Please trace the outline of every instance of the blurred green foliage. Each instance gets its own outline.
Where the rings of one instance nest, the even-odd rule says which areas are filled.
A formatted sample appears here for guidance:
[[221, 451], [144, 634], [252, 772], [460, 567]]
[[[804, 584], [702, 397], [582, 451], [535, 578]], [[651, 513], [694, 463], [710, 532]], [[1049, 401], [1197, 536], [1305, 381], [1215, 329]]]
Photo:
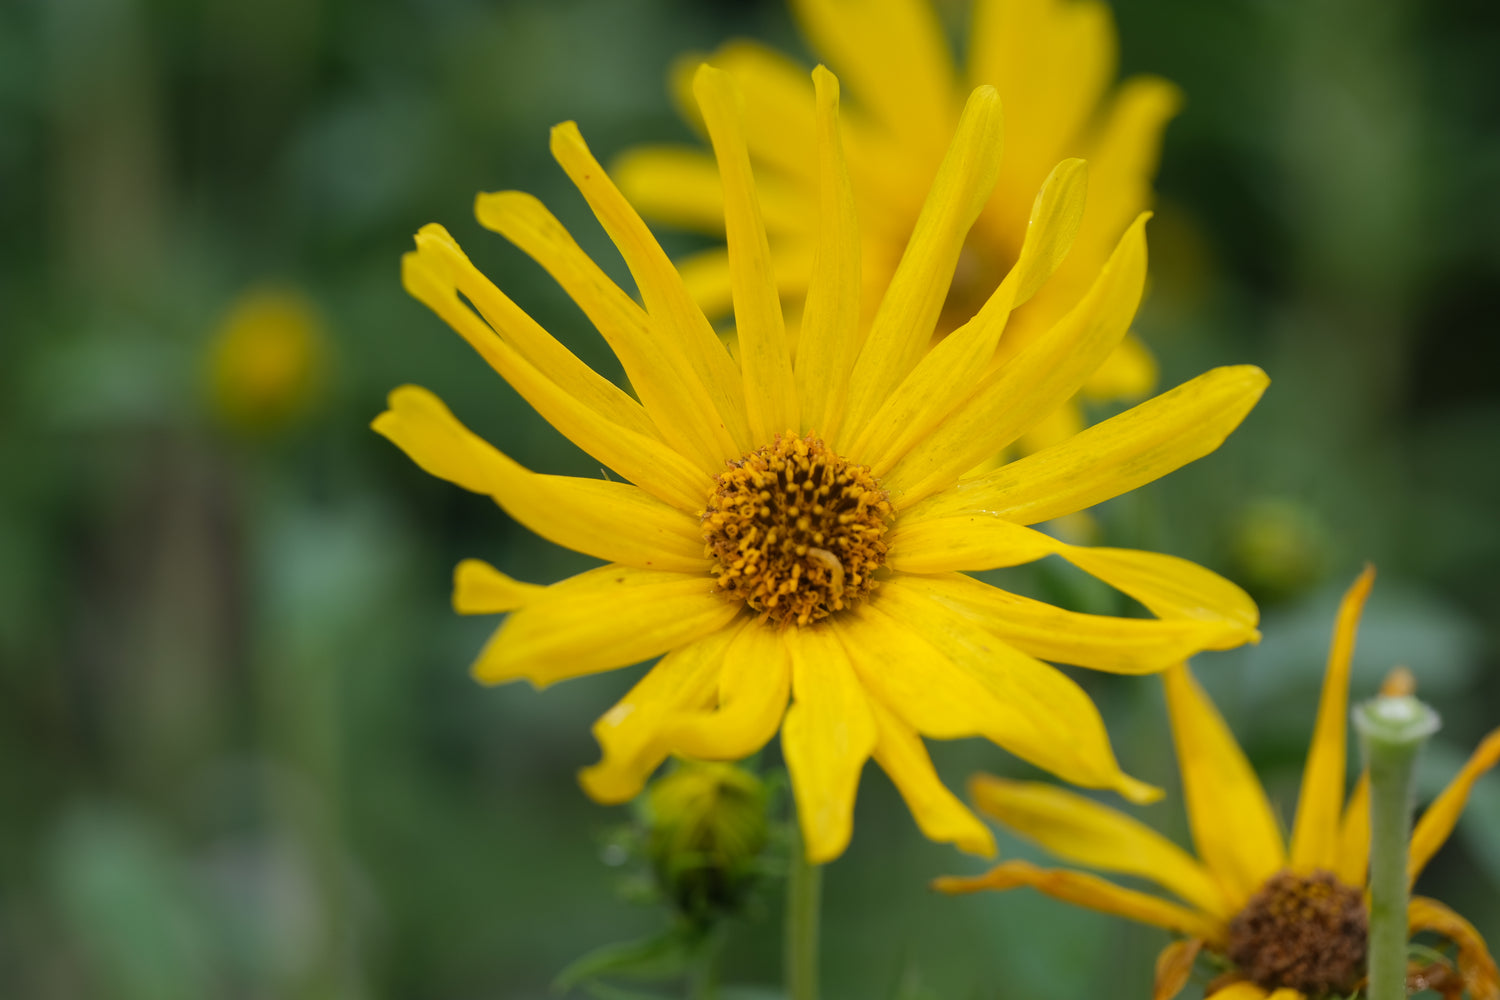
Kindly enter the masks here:
[[[569, 683], [551, 691], [477, 688], [464, 671], [492, 623], [453, 618], [446, 605], [450, 566], [469, 555], [543, 583], [588, 565], [519, 529], [489, 503], [427, 477], [366, 428], [390, 387], [414, 381], [440, 391], [464, 420], [534, 469], [592, 475], [591, 466], [399, 287], [396, 261], [421, 223], [445, 223], [498, 283], [587, 360], [617, 373], [600, 340], [538, 269], [469, 220], [474, 192], [514, 187], [538, 193], [620, 279], [624, 269], [546, 154], [546, 127], [572, 117], [605, 159], [631, 141], [684, 137], [664, 93], [669, 59], [743, 33], [799, 49], [781, 4], [630, 0], [265, 0], [20, 0], [0, 6], [0, 557], [0, 980], [8, 997], [542, 998], [559, 969], [592, 947], [649, 933], [661, 915], [618, 898], [600, 834], [623, 816], [587, 802], [572, 776], [596, 754], [587, 727], [639, 670]], [[1358, 654], [1356, 696], [1396, 661], [1409, 664], [1447, 723], [1422, 772], [1429, 795], [1500, 715], [1500, 336], [1500, 7], [1470, 1], [1119, 0], [1124, 65], [1182, 83], [1190, 103], [1168, 132], [1152, 239], [1154, 287], [1138, 324], [1172, 384], [1217, 363], [1258, 362], [1274, 377], [1264, 402], [1220, 453], [1100, 512], [1105, 541], [1184, 554], [1255, 586], [1265, 609], [1263, 645], [1196, 663], [1286, 811], [1294, 799], [1336, 595], [1366, 558], [1381, 570]], [[1145, 983], [1162, 935], [1021, 893], [949, 900], [928, 894], [926, 879], [976, 864], [922, 840], [888, 783], [870, 773], [849, 854], [826, 873], [825, 957], [829, 997], [1090, 997]], [[221, 419], [208, 359], [241, 295], [269, 283], [306, 297], [319, 316], [317, 397], [274, 428]], [[1489, 778], [1422, 885], [1500, 939], [1500, 779]], [[1155, 681], [1079, 675], [1100, 702], [1128, 770], [1171, 786], [1173, 770]], [[779, 929], [770, 917], [735, 927], [724, 959], [729, 980], [775, 986]], [[1088, 610], [1125, 610], [1119, 600], [1048, 564], [999, 577]], [[1025, 771], [994, 748], [967, 742], [933, 748], [950, 783], [974, 770]], [[1186, 833], [1176, 797], [1141, 813], [1179, 838]]]

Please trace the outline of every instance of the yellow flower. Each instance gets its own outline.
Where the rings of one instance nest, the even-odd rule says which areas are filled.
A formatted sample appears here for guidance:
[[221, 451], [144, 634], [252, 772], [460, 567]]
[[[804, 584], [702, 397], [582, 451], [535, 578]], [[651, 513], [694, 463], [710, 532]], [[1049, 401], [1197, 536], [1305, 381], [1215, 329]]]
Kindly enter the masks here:
[[[1084, 872], [1042, 869], [1023, 861], [1006, 862], [980, 877], [939, 879], [936, 887], [952, 893], [1029, 886], [1067, 902], [1123, 916], [1187, 935], [1163, 951], [1157, 962], [1156, 1000], [1174, 997], [1187, 981], [1199, 949], [1206, 948], [1233, 961], [1237, 971], [1209, 995], [1224, 1000], [1255, 1000], [1350, 994], [1364, 975], [1366, 920], [1364, 893], [1370, 847], [1368, 778], [1363, 776], [1344, 807], [1349, 673], [1359, 618], [1374, 577], [1369, 568], [1346, 594], [1338, 617], [1289, 849], [1262, 786], [1224, 723], [1184, 665], [1165, 673], [1167, 700], [1197, 859], [1133, 818], [1052, 786], [977, 775], [970, 788], [978, 807], [1067, 861], [1154, 881], [1182, 902], [1122, 887]], [[1481, 937], [1466, 920], [1436, 900], [1413, 896], [1408, 912], [1411, 932], [1434, 931], [1457, 943], [1459, 976], [1475, 1000], [1500, 999], [1500, 977]], [[1452, 831], [1475, 781], [1500, 759], [1500, 731], [1491, 731], [1458, 775], [1421, 816], [1412, 836], [1410, 877], [1413, 882]]]
[[[1004, 163], [963, 249], [937, 332], [946, 333], [971, 317], [1017, 260], [1026, 235], [1030, 200], [1058, 161], [1080, 156], [1090, 163], [1088, 204], [1070, 253], [1045, 287], [1013, 316], [999, 352], [1011, 357], [1049, 329], [1082, 298], [1124, 231], [1150, 202], [1162, 131], [1181, 103], [1177, 87], [1157, 77], [1135, 76], [1116, 86], [1117, 38], [1108, 5], [1096, 0], [974, 0], [965, 67], [956, 66], [940, 19], [930, 0], [793, 0], [792, 8], [810, 48], [844, 80], [857, 111], [844, 116], [842, 127], [861, 224], [864, 318], [872, 318], [923, 209], [922, 197], [940, 163], [968, 92], [979, 85], [994, 85], [1006, 111]], [[817, 247], [818, 174], [806, 155], [815, 127], [805, 75], [787, 56], [752, 41], [734, 41], [714, 53], [710, 61], [733, 76], [745, 95], [747, 143], [761, 182], [762, 205], [779, 287], [789, 303], [797, 303], [808, 286]], [[615, 168], [623, 191], [648, 217], [709, 233], [724, 232], [723, 199], [712, 157], [700, 149], [658, 145], [629, 151]], [[1093, 400], [1140, 399], [1154, 387], [1157, 373], [1153, 356], [1131, 335], [1083, 382], [1083, 394]], [[711, 317], [729, 311], [733, 292], [728, 255], [720, 247], [688, 260], [681, 267], [693, 293]], [[1015, 442], [1024, 453], [1062, 440], [1084, 426], [1077, 402], [1058, 407]], [[674, 76], [674, 89], [687, 118], [695, 121], [690, 83], [698, 60], [691, 59]]]
[[[406, 287], [453, 326], [549, 422], [626, 482], [533, 474], [472, 434], [428, 391], [399, 388], [373, 425], [429, 472], [495, 499], [512, 517], [548, 539], [610, 563], [546, 588], [520, 583], [475, 560], [457, 567], [454, 602], [460, 613], [509, 613], [472, 669], [487, 684], [526, 678], [538, 686], [666, 655], [596, 726], [604, 758], [580, 777], [600, 802], [628, 801], [669, 753], [723, 761], [752, 754], [779, 731], [811, 860], [828, 861], [847, 845], [859, 772], [872, 755], [894, 779], [927, 836], [979, 852], [993, 851], [992, 834], [938, 780], [920, 738], [984, 737], [1069, 781], [1146, 800], [1160, 794], [1120, 771], [1098, 712], [1082, 689], [1042, 658], [1127, 674], [1157, 671], [1200, 648], [1226, 648], [1256, 638], [1257, 609], [1241, 589], [1199, 566], [1165, 554], [1074, 546], [1027, 527], [1133, 489], [1215, 449], [1259, 398], [1267, 378], [1254, 366], [1218, 368], [1060, 445], [977, 478], [959, 478], [1068, 398], [1125, 335], [1145, 278], [1144, 214], [1131, 227], [1079, 306], [1018, 356], [991, 363], [1009, 308], [1039, 288], [1067, 247], [1081, 209], [1083, 164], [1065, 160], [1037, 198], [1028, 240], [1008, 278], [973, 320], [932, 348], [930, 336], [962, 244], [999, 168], [1000, 106], [993, 88], [979, 88], [970, 100], [906, 254], [867, 333], [858, 325], [858, 222], [838, 139], [837, 79], [815, 70], [819, 129], [808, 151], [823, 176], [820, 249], [795, 356], [786, 336], [735, 92], [726, 73], [704, 66], [695, 88], [722, 168], [737, 325], [737, 359], [716, 335], [677, 271], [569, 122], [552, 130], [552, 151], [625, 258], [644, 306], [612, 283], [537, 200], [518, 191], [479, 195], [476, 216], [537, 260], [584, 311], [618, 356], [636, 396], [629, 395], [581, 363], [478, 272], [441, 227], [424, 227], [403, 264]], [[1016, 565], [1055, 554], [1134, 597], [1158, 620], [1079, 615], [1004, 592], [957, 572]]]
[[213, 342], [207, 360], [214, 407], [225, 420], [241, 428], [255, 432], [279, 429], [306, 411], [313, 402], [324, 374], [326, 337], [316, 307], [302, 294], [290, 289], [263, 287], [248, 291], [235, 302]]

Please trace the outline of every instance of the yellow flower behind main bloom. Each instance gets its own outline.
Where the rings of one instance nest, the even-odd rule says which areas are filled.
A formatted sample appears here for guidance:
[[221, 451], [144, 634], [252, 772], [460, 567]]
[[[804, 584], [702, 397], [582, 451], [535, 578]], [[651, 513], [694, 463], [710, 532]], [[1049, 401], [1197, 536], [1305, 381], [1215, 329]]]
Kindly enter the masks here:
[[[1067, 861], [1151, 880], [1181, 900], [1181, 904], [1079, 872], [1041, 869], [1024, 861], [1009, 861], [978, 877], [938, 879], [937, 887], [950, 893], [1029, 886], [1062, 900], [1168, 929], [1187, 936], [1162, 952], [1157, 964], [1156, 1000], [1170, 1000], [1186, 983], [1198, 952], [1205, 947], [1231, 961], [1236, 971], [1210, 993], [1210, 1000], [1288, 1000], [1351, 995], [1365, 975], [1366, 919], [1364, 892], [1370, 851], [1369, 778], [1363, 776], [1344, 807], [1349, 675], [1358, 622], [1374, 576], [1368, 568], [1345, 596], [1338, 618], [1289, 848], [1264, 790], [1224, 722], [1183, 665], [1165, 673], [1166, 693], [1197, 859], [1134, 819], [1075, 794], [1048, 785], [977, 776], [970, 789], [979, 808]], [[1458, 944], [1458, 976], [1474, 1000], [1500, 1000], [1500, 976], [1482, 938], [1466, 920], [1436, 900], [1414, 896], [1407, 911], [1411, 931], [1436, 931]], [[1500, 728], [1488, 734], [1462, 770], [1424, 813], [1413, 830], [1409, 876], [1412, 883], [1450, 835], [1476, 780], [1500, 760]]]
[[[937, 329], [941, 334], [957, 327], [985, 302], [1018, 257], [1026, 235], [1030, 200], [1058, 161], [1082, 157], [1091, 165], [1088, 206], [1068, 256], [1048, 282], [1012, 319], [1000, 353], [1018, 352], [1077, 305], [1128, 226], [1150, 203], [1163, 128], [1181, 103], [1177, 87], [1160, 78], [1137, 75], [1116, 86], [1117, 39], [1109, 8], [1097, 0], [974, 0], [966, 66], [957, 67], [932, 0], [792, 0], [793, 11], [811, 49], [844, 80], [855, 107], [842, 123], [861, 226], [864, 317], [872, 318], [922, 211], [923, 196], [943, 157], [967, 93], [979, 85], [994, 85], [1006, 111], [1004, 164], [967, 240]], [[815, 129], [804, 74], [788, 57], [749, 40], [723, 46], [709, 61], [733, 75], [746, 97], [747, 145], [761, 181], [763, 209], [779, 286], [789, 304], [801, 301], [816, 257], [818, 176], [805, 153]], [[629, 151], [615, 167], [621, 188], [647, 216], [708, 233], [724, 232], [723, 200], [712, 156], [696, 148], [656, 146]], [[1154, 387], [1156, 362], [1140, 342], [1129, 335], [1083, 384], [1084, 395], [1097, 400], [1140, 399]], [[710, 317], [728, 312], [732, 297], [729, 258], [722, 248], [689, 259], [681, 269]], [[1021, 452], [1061, 441], [1084, 425], [1077, 402], [1059, 407], [1016, 442]], [[673, 81], [687, 118], [694, 118], [690, 89], [695, 59]]]
[[[581, 775], [585, 789], [600, 802], [628, 801], [669, 754], [728, 761], [754, 753], [779, 731], [810, 858], [825, 862], [846, 847], [860, 770], [872, 755], [895, 781], [927, 836], [982, 853], [994, 850], [991, 834], [938, 780], [921, 739], [982, 736], [1069, 781], [1147, 801], [1159, 793], [1120, 771], [1098, 712], [1081, 688], [1042, 659], [1122, 673], [1155, 672], [1201, 648], [1227, 648], [1256, 638], [1257, 608], [1237, 586], [1171, 555], [1069, 545], [1026, 526], [1091, 505], [1151, 481], [1215, 449], [1261, 396], [1267, 377], [1251, 365], [1217, 369], [1063, 443], [981, 477], [960, 478], [1066, 400], [1123, 338], [1140, 297], [1146, 266], [1143, 216], [1131, 226], [1079, 305], [1019, 355], [995, 361], [1009, 313], [1046, 282], [1076, 231], [1086, 183], [1081, 161], [1060, 163], [1035, 200], [1028, 239], [1007, 279], [971, 321], [934, 347], [931, 336], [965, 238], [999, 170], [1001, 107], [991, 87], [974, 91], [907, 251], [868, 330], [860, 326], [859, 225], [839, 142], [837, 80], [815, 70], [818, 130], [807, 151], [821, 172], [820, 245], [795, 356], [787, 338], [735, 92], [726, 73], [704, 66], [695, 88], [722, 170], [739, 357], [726, 350], [667, 257], [569, 122], [553, 130], [552, 151], [626, 260], [643, 305], [612, 283], [538, 200], [516, 191], [479, 196], [477, 217], [537, 260], [583, 310], [620, 359], [634, 397], [589, 369], [479, 273], [440, 226], [424, 227], [402, 265], [405, 286], [455, 328], [549, 422], [626, 482], [541, 475], [526, 470], [464, 428], [434, 395], [413, 386], [396, 390], [374, 426], [429, 472], [495, 499], [511, 516], [546, 538], [609, 563], [546, 588], [520, 583], [475, 560], [457, 567], [454, 600], [460, 613], [509, 613], [473, 667], [487, 684], [526, 678], [539, 685], [663, 657], [594, 727], [604, 758]], [[1133, 597], [1160, 617], [1151, 620], [1078, 615], [999, 590], [958, 572], [1016, 565], [1055, 554]]]

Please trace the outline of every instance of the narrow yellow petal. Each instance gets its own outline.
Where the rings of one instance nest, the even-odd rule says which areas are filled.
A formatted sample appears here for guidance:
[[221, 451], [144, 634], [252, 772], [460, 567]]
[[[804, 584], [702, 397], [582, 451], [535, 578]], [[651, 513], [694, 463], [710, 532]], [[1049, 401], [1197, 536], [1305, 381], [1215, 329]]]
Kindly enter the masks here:
[[627, 483], [534, 474], [468, 430], [435, 395], [420, 387], [404, 386], [389, 395], [389, 409], [374, 420], [372, 427], [399, 447], [429, 473], [491, 497], [515, 519], [549, 541], [601, 559], [643, 568], [707, 574], [709, 566], [697, 520]]
[[721, 236], [724, 228], [724, 208], [723, 191], [717, 167], [712, 157], [697, 147], [640, 145], [628, 149], [612, 162], [610, 174], [631, 204], [645, 216], [669, 226]]
[[1081, 510], [1149, 483], [1215, 450], [1257, 402], [1269, 381], [1260, 368], [1247, 365], [1217, 368], [1110, 419], [1104, 421], [1055, 446], [1010, 463], [989, 474], [961, 481], [954, 487], [911, 507], [908, 517], [982, 512], [1020, 524], [1033, 524]]
[[1146, 273], [1146, 244], [1144, 226], [1150, 214], [1144, 212], [1126, 232], [1082, 302], [1052, 328], [985, 378], [970, 398], [956, 410], [945, 423], [907, 453], [883, 481], [899, 510], [953, 484], [965, 472], [1005, 447], [1068, 400], [1118, 345], [1128, 328], [1140, 300]]
[[1340, 811], [1345, 797], [1349, 678], [1360, 616], [1376, 576], [1373, 567], [1367, 566], [1344, 596], [1337, 617], [1312, 740], [1306, 764], [1291, 840], [1290, 859], [1293, 869], [1303, 872], [1331, 868], [1338, 859]]
[[1249, 981], [1242, 980], [1230, 984], [1214, 992], [1205, 1000], [1265, 1000], [1269, 995], [1267, 990]]
[[584, 790], [597, 801], [608, 804], [623, 803], [638, 795], [647, 779], [664, 760], [669, 750], [662, 738], [663, 721], [683, 712], [703, 709], [713, 700], [720, 672], [721, 655], [736, 629], [723, 629], [667, 654], [629, 692], [594, 724], [593, 733], [602, 751], [602, 760], [580, 771], [579, 778]]
[[[739, 39], [725, 43], [706, 59], [683, 58], [672, 71], [674, 93], [691, 121], [697, 108], [692, 85], [699, 64], [704, 61], [729, 74], [743, 96], [744, 124], [748, 148], [754, 161], [792, 179], [791, 185], [805, 198], [806, 185], [816, 177], [816, 168], [806, 153], [814, 146], [814, 116], [806, 69], [787, 55], [754, 41]], [[793, 228], [806, 228], [805, 215]], [[800, 207], [804, 211], [811, 206], [804, 202]]]
[[1123, 618], [1075, 613], [1002, 590], [965, 575], [957, 573], [909, 579], [906, 584], [960, 613], [1023, 652], [1040, 659], [1124, 674], [1156, 673], [1218, 643], [1232, 626], [1188, 619]]
[[633, 431], [610, 420], [543, 375], [460, 301], [453, 286], [415, 252], [403, 256], [403, 279], [406, 289], [477, 346], [482, 344], [486, 359], [527, 402], [562, 434], [600, 462], [663, 501], [690, 513], [700, 512], [711, 483], [701, 470], [658, 438]]
[[901, 573], [929, 574], [963, 570], [979, 570], [1026, 564], [1060, 551], [1064, 547], [1062, 543], [1039, 531], [984, 513], [951, 516], [909, 517], [899, 515], [887, 539], [889, 548], [887, 566]]
[[738, 632], [733, 642], [724, 650], [719, 682], [717, 710], [683, 714], [669, 720], [662, 737], [674, 752], [707, 760], [738, 760], [758, 751], [775, 735], [787, 708], [791, 679], [789, 653], [776, 627], [754, 622]]
[[1164, 673], [1167, 702], [1190, 825], [1198, 854], [1222, 883], [1232, 905], [1238, 910], [1268, 877], [1286, 866], [1281, 833], [1262, 785], [1218, 712], [1183, 664]]
[[708, 575], [670, 573], [610, 564], [556, 583], [509, 615], [481, 653], [471, 670], [477, 680], [490, 685], [525, 678], [540, 688], [557, 681], [640, 662], [687, 644], [729, 624], [740, 606], [715, 593]]
[[591, 260], [560, 222], [533, 196], [517, 190], [477, 195], [474, 212], [481, 225], [501, 234], [539, 263], [579, 306], [616, 354], [661, 437], [693, 460], [710, 477], [722, 469], [723, 461], [740, 456], [733, 438], [716, 422], [703, 419], [716, 408], [712, 396], [672, 337], [660, 333], [655, 322]]
[[1500, 762], [1500, 729], [1496, 729], [1486, 736], [1458, 774], [1424, 812], [1413, 831], [1409, 867], [1410, 878], [1413, 882], [1431, 858], [1448, 838], [1465, 806], [1475, 782], [1486, 772]]
[[1066, 254], [1083, 213], [1087, 173], [1085, 162], [1074, 159], [1059, 164], [1037, 195], [1019, 259], [974, 319], [945, 337], [925, 355], [886, 399], [850, 445], [849, 453], [880, 476], [967, 397], [986, 370], [1012, 310], [1031, 296]]
[[923, 834], [930, 839], [942, 843], [950, 843], [969, 853], [992, 858], [997, 850], [992, 832], [941, 781], [921, 740], [915, 731], [875, 698], [869, 704], [876, 723], [877, 740], [873, 753], [877, 762], [896, 785]]
[[1077, 785], [1112, 789], [1134, 802], [1150, 802], [1160, 797], [1160, 791], [1124, 774], [1115, 758], [1100, 714], [1086, 693], [1062, 672], [1009, 646], [960, 615], [927, 598], [898, 576], [882, 585], [872, 603], [916, 633], [975, 679], [1008, 711], [984, 729], [985, 736], [1011, 752]]
[[452, 602], [455, 613], [467, 615], [500, 613], [515, 610], [545, 591], [545, 587], [515, 580], [479, 559], [465, 559], [455, 567]]
[[1123, 888], [1097, 876], [1068, 870], [1047, 870], [1023, 861], [1005, 862], [983, 875], [972, 877], [941, 877], [932, 882], [935, 889], [946, 893], [959, 894], [988, 890], [1002, 891], [1027, 886], [1064, 902], [1211, 941], [1221, 941], [1225, 935], [1225, 925], [1208, 916], [1188, 908], [1139, 891]]
[[900, 261], [873, 320], [851, 377], [847, 412], [840, 435], [840, 452], [846, 451], [853, 438], [925, 352], [948, 291], [965, 238], [994, 187], [999, 167], [1003, 130], [1002, 113], [994, 89], [982, 86], [970, 96], [957, 130]]
[[1138, 820], [1075, 793], [1042, 783], [1014, 781], [979, 773], [969, 781], [969, 796], [976, 808], [1065, 861], [1106, 871], [1149, 879], [1207, 915], [1226, 921], [1234, 914], [1213, 876], [1191, 855]]
[[1482, 937], [1471, 923], [1448, 907], [1438, 901], [1418, 896], [1411, 899], [1408, 906], [1408, 920], [1411, 933], [1428, 931], [1440, 934], [1458, 946], [1458, 968], [1465, 987], [1473, 1000], [1500, 1000], [1500, 972]]
[[1335, 875], [1346, 885], [1359, 886], [1364, 884], [1367, 876], [1371, 834], [1369, 774], [1365, 771], [1360, 777], [1346, 807], [1340, 826], [1337, 857], [1332, 868]]
[[1198, 938], [1187, 938], [1173, 942], [1160, 952], [1156, 961], [1152, 1000], [1173, 1000], [1183, 989], [1190, 978], [1203, 944]]
[[860, 344], [859, 322], [861, 281], [859, 225], [839, 131], [839, 86], [836, 77], [821, 65], [813, 71], [816, 98], [818, 182], [819, 193], [817, 250], [804, 307], [801, 336], [795, 370], [804, 431], [815, 432], [825, 440], [834, 440], [839, 431], [851, 372]]
[[661, 334], [673, 340], [674, 348], [685, 356], [712, 399], [716, 412], [700, 415], [714, 427], [722, 423], [730, 445], [726, 450], [738, 457], [750, 449], [739, 371], [704, 315], [691, 298], [678, 272], [639, 216], [587, 148], [574, 122], [566, 122], [552, 129], [552, 154], [584, 197], [625, 260], [635, 280], [647, 309]]
[[726, 234], [734, 295], [735, 315], [748, 424], [753, 441], [768, 442], [778, 433], [795, 430], [799, 425], [796, 391], [784, 321], [772, 269], [770, 251], [746, 144], [739, 95], [728, 74], [705, 63], [700, 67], [695, 82], [695, 92], [715, 153], [724, 189]]
[[853, 808], [862, 767], [876, 745], [875, 725], [868, 703], [841, 644], [826, 625], [789, 629], [784, 636], [791, 650], [794, 703], [785, 716], [781, 737], [783, 753], [790, 774], [808, 862], [822, 864], [842, 854], [852, 834]]

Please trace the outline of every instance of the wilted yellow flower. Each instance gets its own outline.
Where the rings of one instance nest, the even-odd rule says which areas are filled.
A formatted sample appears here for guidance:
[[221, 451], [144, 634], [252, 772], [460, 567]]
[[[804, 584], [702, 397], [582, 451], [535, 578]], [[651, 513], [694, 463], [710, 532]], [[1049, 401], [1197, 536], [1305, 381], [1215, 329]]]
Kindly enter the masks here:
[[[1144, 800], [1160, 793], [1121, 773], [1097, 710], [1082, 689], [1042, 658], [1123, 673], [1155, 672], [1197, 649], [1235, 646], [1256, 636], [1257, 608], [1237, 586], [1187, 561], [1154, 553], [1072, 546], [1027, 526], [1122, 494], [1213, 450], [1259, 398], [1267, 379], [1256, 367], [1219, 368], [1057, 446], [978, 478], [959, 479], [1065, 401], [1124, 337], [1145, 280], [1144, 215], [1131, 226], [1079, 305], [1020, 354], [996, 361], [996, 346], [1010, 310], [1040, 288], [1067, 249], [1081, 212], [1083, 164], [1061, 163], [1036, 198], [1027, 241], [1007, 279], [968, 324], [933, 347], [931, 335], [967, 231], [984, 206], [1000, 163], [1001, 115], [996, 91], [980, 87], [970, 99], [906, 253], [867, 332], [859, 322], [859, 224], [839, 142], [837, 80], [817, 69], [818, 129], [806, 152], [821, 175], [819, 264], [811, 277], [796, 356], [786, 335], [735, 91], [726, 73], [704, 66], [695, 88], [723, 173], [739, 357], [726, 350], [667, 257], [569, 122], [552, 130], [552, 151], [621, 252], [638, 285], [644, 308], [608, 279], [537, 200], [518, 191], [479, 196], [476, 216], [536, 259], [580, 306], [619, 357], [635, 397], [590, 370], [477, 271], [441, 226], [424, 227], [403, 263], [406, 287], [452, 325], [553, 425], [628, 483], [532, 474], [471, 433], [428, 391], [398, 388], [374, 425], [429, 472], [494, 498], [512, 516], [548, 539], [610, 563], [547, 588], [520, 583], [475, 560], [457, 567], [454, 604], [461, 613], [510, 612], [473, 667], [487, 684], [526, 678], [538, 686], [666, 655], [594, 728], [605, 755], [581, 780], [598, 801], [628, 801], [670, 752], [723, 761], [753, 754], [779, 730], [810, 859], [826, 862], [846, 847], [860, 771], [872, 755], [894, 779], [928, 837], [988, 853], [992, 835], [939, 781], [919, 737], [983, 736], [1070, 781]], [[1053, 553], [1134, 597], [1161, 617], [1153, 620], [1078, 615], [1002, 591], [957, 572], [1027, 563]]]
[[316, 307], [305, 295], [288, 288], [264, 287], [247, 292], [234, 303], [212, 345], [208, 360], [213, 404], [221, 416], [237, 426], [254, 431], [276, 430], [306, 411], [313, 402], [324, 373], [326, 336]]
[[[1199, 950], [1206, 947], [1232, 961], [1236, 972], [1210, 991], [1210, 1000], [1287, 1000], [1353, 993], [1365, 975], [1367, 919], [1363, 889], [1370, 861], [1369, 777], [1362, 777], [1344, 807], [1349, 674], [1359, 618], [1374, 577], [1368, 568], [1345, 596], [1339, 614], [1288, 851], [1265, 791], [1224, 722], [1184, 665], [1165, 673], [1167, 700], [1197, 858], [1131, 817], [1056, 787], [979, 775], [970, 786], [977, 807], [1067, 861], [1151, 880], [1182, 901], [1175, 902], [1076, 871], [1042, 869], [1023, 861], [1009, 861], [978, 877], [939, 879], [936, 887], [951, 893], [1030, 886], [1064, 901], [1162, 927], [1187, 936], [1163, 951], [1157, 962], [1156, 999], [1167, 1000], [1185, 985]], [[1475, 1000], [1500, 999], [1500, 976], [1480, 934], [1463, 918], [1436, 900], [1413, 896], [1408, 911], [1411, 932], [1434, 931], [1458, 944], [1458, 974]], [[1411, 842], [1410, 878], [1413, 882], [1451, 833], [1476, 780], [1500, 759], [1500, 734], [1495, 729], [1417, 822]]]
[[[1032, 196], [1060, 160], [1083, 157], [1090, 166], [1087, 206], [1069, 254], [1042, 289], [1012, 316], [998, 351], [1014, 357], [1080, 302], [1127, 227], [1150, 203], [1162, 132], [1181, 102], [1177, 87], [1157, 77], [1135, 76], [1116, 86], [1117, 38], [1109, 7], [1099, 0], [975, 0], [966, 41], [966, 66], [956, 66], [942, 24], [930, 0], [792, 0], [793, 11], [809, 47], [844, 80], [853, 108], [842, 120], [843, 135], [861, 227], [863, 280], [862, 316], [873, 317], [920, 217], [924, 198], [970, 90], [993, 85], [1005, 109], [1005, 160], [960, 254], [937, 330], [942, 334], [961, 326], [989, 297], [1022, 253]], [[816, 128], [805, 73], [789, 58], [756, 42], [741, 40], [722, 47], [709, 60], [732, 75], [744, 93], [747, 144], [757, 172], [777, 283], [787, 302], [797, 304], [808, 287], [818, 242], [818, 171], [806, 152]], [[621, 188], [646, 216], [708, 233], [724, 232], [724, 204], [713, 158], [701, 149], [658, 145], [629, 151], [615, 167]], [[1138, 340], [1128, 335], [1083, 384], [1083, 394], [1095, 400], [1139, 399], [1155, 386], [1156, 362]], [[728, 312], [732, 296], [729, 255], [720, 247], [686, 261], [681, 270], [710, 317]], [[1015, 442], [1023, 452], [1063, 440], [1085, 423], [1077, 404], [1059, 407]], [[699, 125], [691, 98], [693, 58], [675, 74], [673, 86], [686, 117]]]

